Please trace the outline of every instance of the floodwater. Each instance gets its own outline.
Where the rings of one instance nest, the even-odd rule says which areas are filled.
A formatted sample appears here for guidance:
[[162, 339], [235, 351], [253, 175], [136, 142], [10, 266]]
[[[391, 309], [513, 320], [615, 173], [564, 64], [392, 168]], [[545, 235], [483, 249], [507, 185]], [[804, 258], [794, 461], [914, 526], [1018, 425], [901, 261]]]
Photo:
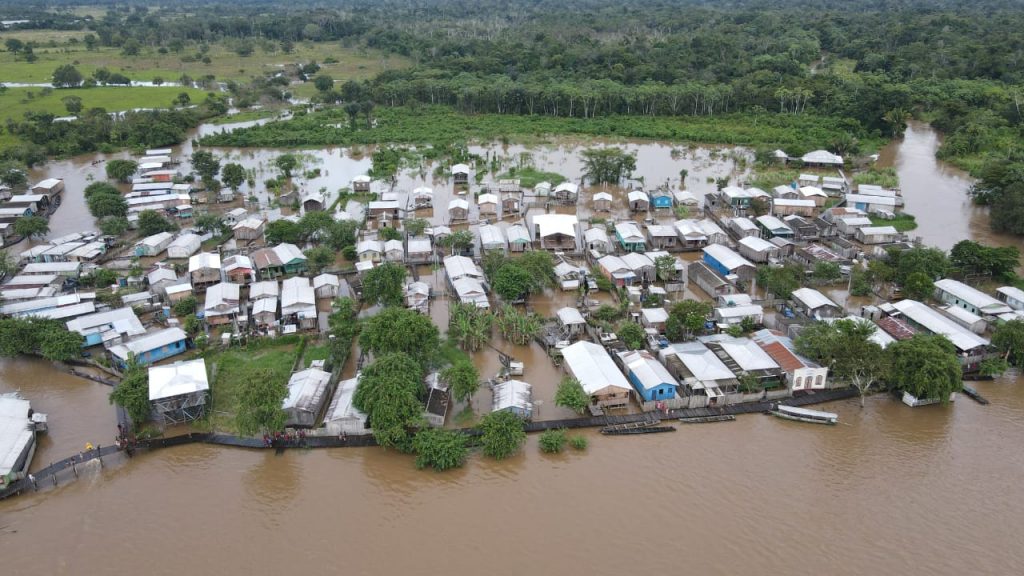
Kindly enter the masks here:
[[935, 155], [941, 142], [941, 135], [926, 124], [910, 121], [903, 139], [892, 142], [880, 152], [879, 166], [894, 166], [898, 173], [906, 212], [914, 215], [919, 225], [910, 235], [920, 237], [925, 244], [948, 250], [961, 239], [971, 239], [987, 245], [1002, 246], [1016, 246], [1024, 251], [1024, 238], [991, 232], [988, 221], [988, 208], [974, 205], [967, 194], [974, 180], [963, 171], [938, 160]]
[[[1024, 472], [1024, 398], [1021, 378], [1013, 375], [975, 385], [993, 404], [984, 407], [962, 397], [954, 405], [910, 409], [886, 396], [871, 397], [863, 410], [854, 399], [825, 407], [840, 414], [840, 426], [820, 427], [749, 415], [727, 424], [679, 425], [676, 434], [607, 438], [588, 430], [589, 449], [555, 456], [541, 454], [533, 435], [520, 455], [498, 463], [475, 454], [463, 469], [441, 474], [416, 470], [410, 457], [379, 449], [339, 449], [274, 453], [192, 445], [141, 454], [130, 460], [105, 457], [106, 467], [83, 472], [80, 480], [0, 502], [0, 553], [6, 574], [138, 574], [178, 574], [201, 563], [203, 572], [232, 575], [325, 570], [358, 574], [480, 574], [602, 574], [653, 571], [699, 574], [1020, 574], [1024, 563], [1018, 535], [1024, 530], [1024, 496], [1018, 482]], [[105, 386], [71, 377], [46, 362], [19, 358], [0, 362], [0, 392], [18, 389], [51, 419], [33, 468], [81, 450], [86, 443], [108, 443], [117, 430]], [[560, 373], [537, 346], [511, 347], [496, 335], [491, 344], [528, 363], [524, 380], [534, 382], [542, 419], [563, 415], [551, 400]], [[904, 177], [903, 190], [929, 244], [979, 231], [933, 222], [946, 213]], [[929, 177], [935, 166], [924, 129], [913, 125], [895, 157], [898, 170]], [[552, 291], [532, 305], [547, 316], [576, 295]], [[497, 371], [495, 353], [480, 352], [473, 357], [484, 378]], [[484, 389], [471, 400], [477, 414], [488, 410], [490, 394]], [[447, 317], [446, 301], [436, 300], [430, 314], [443, 326]], [[421, 277], [439, 289], [442, 276], [423, 268]], [[953, 183], [947, 184], [943, 202], [952, 202]], [[950, 213], [973, 207], [949, 203]]]

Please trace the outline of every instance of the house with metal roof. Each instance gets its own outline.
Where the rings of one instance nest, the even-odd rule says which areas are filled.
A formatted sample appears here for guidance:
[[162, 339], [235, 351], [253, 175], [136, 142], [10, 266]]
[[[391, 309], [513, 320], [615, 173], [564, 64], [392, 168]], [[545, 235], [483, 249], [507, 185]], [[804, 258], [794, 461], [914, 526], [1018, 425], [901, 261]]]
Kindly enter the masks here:
[[106, 343], [111, 344], [118, 344], [121, 340], [145, 334], [146, 330], [130, 306], [78, 317], [65, 323], [69, 331], [78, 333], [85, 338], [83, 347], [88, 347]]
[[148, 367], [148, 395], [154, 420], [163, 424], [180, 424], [200, 419], [204, 415], [210, 387], [204, 358], [200, 358], [192, 360], [181, 361], [168, 365]]
[[898, 312], [913, 327], [931, 334], [939, 334], [948, 338], [954, 345], [960, 353], [961, 362], [969, 366], [980, 362], [980, 357], [984, 356], [990, 344], [989, 340], [977, 335], [926, 305], [914, 300], [906, 299], [890, 304], [891, 308]]
[[626, 264], [623, 259], [617, 256], [609, 254], [598, 259], [598, 265], [600, 272], [616, 286], [625, 286], [630, 285], [636, 280], [636, 276], [631, 267]]
[[478, 210], [481, 215], [490, 215], [492, 216], [497, 214], [498, 204], [498, 195], [491, 193], [486, 193], [478, 195], [477, 200]]
[[563, 307], [556, 312], [557, 322], [562, 334], [570, 338], [574, 338], [580, 336], [585, 331], [586, 321], [580, 312], [576, 308], [570, 307]]
[[236, 283], [242, 285], [247, 285], [255, 280], [255, 269], [251, 259], [247, 256], [240, 254], [236, 254], [223, 259], [221, 270], [225, 281]]
[[775, 216], [799, 215], [809, 217], [813, 217], [816, 213], [818, 208], [815, 202], [809, 199], [797, 199], [775, 198], [772, 202], [772, 211]]
[[451, 403], [450, 393], [448, 384], [440, 378], [439, 372], [435, 371], [427, 375], [424, 381], [426, 392], [424, 418], [430, 426], [437, 427], [443, 427], [445, 422], [448, 409]]
[[528, 421], [532, 416], [532, 385], [523, 381], [511, 379], [502, 381], [496, 381], [491, 385], [492, 397], [492, 412], [508, 411]]
[[383, 243], [383, 253], [385, 261], [402, 263], [405, 259], [405, 255], [404, 246], [401, 240], [394, 239], [388, 240]]
[[748, 280], [754, 277], [756, 270], [755, 265], [725, 245], [713, 244], [703, 247], [703, 262], [720, 274], [724, 276], [734, 275], [742, 280]]
[[221, 259], [219, 254], [210, 252], [202, 252], [189, 257], [189, 272], [190, 280], [195, 291], [200, 292], [217, 283], [221, 282], [222, 278], [221, 267]]
[[341, 296], [341, 284], [342, 280], [335, 274], [323, 273], [316, 276], [312, 279], [313, 290], [317, 299], [332, 299]]
[[902, 236], [894, 226], [864, 226], [856, 229], [854, 233], [855, 240], [867, 245], [888, 244], [900, 241]]
[[996, 289], [996, 291], [998, 300], [1006, 304], [1015, 311], [1024, 311], [1024, 290], [1011, 286], [1004, 286]]
[[1014, 310], [1007, 304], [975, 288], [958, 281], [946, 278], [934, 282], [936, 299], [984, 318], [992, 318], [1010, 312]]
[[601, 212], [607, 212], [611, 210], [611, 205], [613, 200], [613, 196], [610, 193], [601, 191], [603, 192], [598, 192], [593, 195], [593, 210]]
[[324, 418], [324, 425], [329, 433], [336, 436], [345, 435], [364, 435], [372, 432], [367, 426], [367, 415], [356, 408], [353, 403], [355, 392], [358, 386], [358, 375], [354, 378], [339, 382]]
[[317, 368], [309, 368], [291, 374], [288, 384], [288, 395], [282, 403], [282, 408], [287, 415], [285, 426], [290, 427], [312, 428], [317, 425], [320, 416], [328, 399], [331, 374]]
[[775, 237], [794, 238], [794, 231], [780, 219], [774, 216], [768, 215], [762, 215], [754, 219], [763, 232], [764, 237], [769, 238]]
[[369, 192], [371, 187], [371, 178], [367, 175], [356, 175], [351, 182], [351, 186], [354, 192], [358, 193], [365, 192]]
[[278, 300], [276, 296], [263, 297], [253, 301], [251, 314], [252, 320], [257, 327], [264, 330], [277, 324], [278, 320], [277, 309], [278, 311]]
[[800, 157], [804, 164], [808, 166], [841, 167], [844, 163], [844, 159], [840, 156], [829, 152], [825, 150], [815, 150]]
[[298, 247], [289, 243], [283, 243], [273, 247], [260, 249], [249, 255], [261, 279], [271, 279], [286, 275], [301, 274], [307, 270], [307, 259]]
[[575, 214], [552, 214], [536, 214], [528, 217], [530, 230], [533, 234], [534, 239], [540, 249], [566, 251], [575, 251], [579, 250], [577, 233], [578, 219]]
[[630, 212], [648, 212], [650, 205], [650, 199], [646, 192], [639, 190], [632, 190], [627, 193], [627, 200]]
[[647, 233], [650, 245], [653, 249], [660, 250], [674, 250], [678, 246], [679, 240], [676, 230], [674, 226], [666, 225], [652, 224], [647, 226]]
[[505, 252], [507, 248], [506, 240], [501, 228], [495, 225], [489, 224], [485, 224], [478, 227], [478, 234], [482, 252], [498, 251]]
[[666, 368], [679, 384], [678, 394], [693, 398], [689, 405], [695, 407], [716, 404], [725, 394], [737, 390], [738, 384], [735, 375], [722, 361], [719, 357], [702, 342], [694, 341], [682, 343], [673, 343], [659, 351], [659, 357]]
[[471, 258], [463, 256], [448, 256], [443, 259], [443, 263], [449, 282], [453, 282], [459, 279], [466, 277], [472, 278], [481, 281], [484, 279], [484, 274]]
[[639, 226], [636, 222], [630, 221], [617, 222], [614, 227], [616, 240], [625, 251], [630, 252], [642, 252], [646, 251], [646, 239]]
[[632, 387], [607, 352], [602, 346], [586, 341], [579, 341], [562, 349], [565, 368], [581, 385], [586, 393], [590, 396], [591, 402], [603, 407], [620, 406], [628, 404]]
[[580, 186], [572, 182], [564, 182], [557, 185], [552, 192], [552, 195], [559, 201], [564, 204], [573, 204], [577, 202]]
[[467, 164], [460, 163], [452, 166], [451, 169], [451, 173], [455, 185], [469, 185], [470, 169]]
[[766, 389], [781, 387], [784, 383], [783, 372], [779, 365], [753, 340], [746, 338], [737, 338], [723, 333], [699, 338], [737, 377], [756, 378], [759, 387]]
[[229, 323], [239, 314], [240, 292], [240, 285], [230, 282], [221, 282], [209, 287], [206, 292], [204, 307], [204, 319], [208, 325], [219, 325]]
[[233, 225], [232, 230], [235, 240], [242, 241], [249, 241], [256, 240], [263, 237], [266, 223], [263, 218], [252, 216], [254, 217], [247, 217]]
[[869, 213], [875, 213], [881, 210], [893, 212], [897, 211], [900, 205], [899, 201], [896, 197], [880, 196], [873, 196], [869, 195], [848, 193], [845, 196], [847, 206]]
[[609, 254], [612, 250], [612, 244], [605, 229], [601, 227], [593, 227], [587, 229], [584, 233], [584, 239], [587, 249], [595, 251], [599, 254]]
[[832, 318], [842, 313], [842, 309], [830, 299], [819, 291], [812, 288], [803, 287], [793, 291], [791, 295], [791, 299], [795, 309], [802, 313], [809, 318], [819, 319]]
[[456, 221], [465, 220], [468, 218], [469, 210], [469, 202], [462, 198], [452, 198], [448, 204], [448, 213], [450, 221]]
[[779, 367], [786, 375], [789, 388], [794, 391], [807, 390], [818, 390], [825, 389], [828, 385], [828, 369], [796, 354], [793, 341], [780, 332], [767, 329], [763, 329], [753, 333], [752, 338]]
[[653, 402], [672, 399], [676, 397], [678, 383], [663, 365], [648, 352], [644, 350], [619, 352], [618, 356], [625, 367], [628, 379], [641, 399], [646, 402]]
[[779, 256], [779, 248], [773, 244], [758, 237], [752, 236], [744, 236], [738, 242], [738, 247], [740, 255], [754, 262], [764, 263]]
[[316, 295], [308, 277], [292, 277], [283, 281], [281, 288], [281, 317], [287, 323], [296, 323], [300, 329], [315, 329], [317, 324]]
[[531, 244], [529, 232], [525, 226], [521, 224], [512, 224], [506, 229], [509, 251], [515, 253], [520, 253], [529, 249]]
[[468, 276], [464, 276], [452, 281], [452, 285], [460, 301], [465, 304], [472, 304], [480, 308], [489, 308], [489, 301], [484, 286], [478, 279]]
[[411, 263], [424, 263], [433, 261], [434, 251], [430, 236], [422, 236], [420, 237], [410, 237], [407, 242], [407, 261]]
[[728, 219], [726, 226], [740, 238], [751, 236], [760, 237], [760, 230], [754, 222], [748, 218], [744, 217], [736, 217]]
[[430, 285], [421, 281], [415, 281], [407, 284], [404, 292], [406, 307], [424, 314], [429, 313], [429, 303], [431, 291]]
[[187, 348], [187, 334], [181, 329], [177, 327], [170, 327], [140, 335], [120, 344], [113, 346], [108, 350], [113, 363], [121, 369], [125, 368], [129, 359], [133, 357], [140, 365], [148, 365], [174, 356], [185, 352]]
[[657, 189], [650, 193], [650, 204], [656, 209], [670, 209], [673, 207], [674, 197], [672, 193], [665, 189]]
[[669, 315], [667, 310], [662, 307], [646, 307], [640, 309], [640, 321], [642, 326], [650, 332], [659, 333], [664, 333]]
[[150, 257], [157, 256], [165, 251], [173, 240], [174, 236], [167, 232], [162, 232], [142, 239], [135, 245], [135, 255], [139, 257]]

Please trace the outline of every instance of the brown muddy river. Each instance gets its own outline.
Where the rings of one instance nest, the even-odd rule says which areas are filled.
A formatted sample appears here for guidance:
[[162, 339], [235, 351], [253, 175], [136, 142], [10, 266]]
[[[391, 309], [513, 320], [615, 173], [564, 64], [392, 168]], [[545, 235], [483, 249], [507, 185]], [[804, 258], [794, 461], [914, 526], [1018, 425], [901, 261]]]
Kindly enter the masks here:
[[[305, 572], [363, 574], [615, 574], [652, 572], [695, 574], [939, 574], [1020, 574], [1024, 565], [1024, 493], [1018, 480], [1024, 475], [1024, 396], [1021, 378], [1008, 377], [976, 386], [993, 404], [983, 407], [963, 397], [952, 406], [911, 409], [885, 396], [872, 397], [862, 410], [854, 400], [825, 407], [840, 414], [840, 426], [819, 428], [750, 414], [730, 423], [680, 426], [675, 434], [610, 438], [590, 432], [587, 452], [548, 456], [540, 453], [533, 435], [520, 455], [499, 463], [474, 455], [464, 469], [442, 474], [416, 470], [410, 457], [377, 449], [344, 449], [274, 453], [193, 445], [142, 454], [131, 460], [109, 457], [105, 468], [83, 472], [82, 479], [0, 503], [0, 555], [4, 574], [266, 574]], [[37, 410], [50, 414], [50, 429], [35, 458], [35, 470], [82, 449], [86, 442], [108, 444], [116, 432], [105, 386], [68, 376], [42, 360], [0, 360], [0, 392], [20, 389]], [[925, 241], [947, 247], [960, 237], [989, 238], [983, 218], [961, 201], [968, 181], [933, 162], [934, 134], [914, 125], [895, 154], [909, 211], [917, 215]], [[537, 347], [509, 347], [498, 337], [492, 343], [527, 363], [526, 381], [534, 382], [542, 419], [562, 414], [551, 402], [558, 373]], [[572, 296], [552, 292], [534, 307], [548, 315]], [[485, 378], [498, 368], [492, 352], [474, 356]], [[74, 223], [73, 203], [58, 210], [54, 226]], [[490, 394], [483, 390], [472, 401], [477, 413], [489, 409]], [[948, 183], [916, 186], [907, 173]], [[431, 312], [443, 324], [445, 304], [440, 300]], [[82, 179], [93, 167], [71, 160]], [[668, 178], [678, 164], [659, 168]], [[939, 222], [946, 212], [959, 217]], [[669, 158], [668, 146], [656, 158]]]

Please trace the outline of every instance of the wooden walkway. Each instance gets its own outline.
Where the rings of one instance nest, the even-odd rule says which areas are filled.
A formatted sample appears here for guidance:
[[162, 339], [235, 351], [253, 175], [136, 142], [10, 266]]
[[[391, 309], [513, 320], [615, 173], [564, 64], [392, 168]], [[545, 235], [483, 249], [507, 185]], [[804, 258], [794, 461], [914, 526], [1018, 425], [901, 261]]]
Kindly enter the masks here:
[[[371, 447], [377, 445], [373, 435], [323, 436], [308, 436], [288, 442], [280, 441], [267, 446], [262, 439], [212, 433], [192, 433], [176, 436], [139, 441], [139, 448], [164, 448], [195, 443], [205, 443], [240, 448], [267, 450], [360, 447]], [[650, 412], [620, 415], [608, 415], [530, 422], [524, 425], [525, 432], [542, 432], [547, 430], [611, 426], [636, 423], [656, 423], [660, 420], [676, 419], [682, 417], [699, 417], [767, 412], [775, 402], [763, 401], [708, 408], [680, 409], [663, 412]], [[28, 478], [14, 482], [0, 493], [0, 500], [30, 490], [37, 490], [41, 487], [56, 486], [62, 481], [78, 477], [78, 465], [97, 459], [102, 463], [102, 457], [122, 451], [115, 444], [87, 451], [54, 463], [33, 473], [34, 483]], [[803, 406], [852, 398], [859, 395], [854, 388], [799, 393], [778, 403], [793, 406]], [[461, 432], [472, 435], [480, 433], [472, 428], [461, 428]], [[125, 417], [119, 410], [119, 419]]]

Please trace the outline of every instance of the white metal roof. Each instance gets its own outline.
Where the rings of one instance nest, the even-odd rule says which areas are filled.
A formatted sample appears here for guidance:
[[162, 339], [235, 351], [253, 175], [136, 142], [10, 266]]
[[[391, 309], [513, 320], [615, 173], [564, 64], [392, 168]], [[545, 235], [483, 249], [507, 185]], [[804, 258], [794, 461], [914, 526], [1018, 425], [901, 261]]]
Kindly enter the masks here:
[[452, 166], [451, 171], [452, 175], [460, 174], [464, 174], [468, 175], [470, 173], [470, 169], [468, 165], [460, 163], [461, 164], [456, 164]]
[[506, 229], [506, 233], [508, 237], [508, 241], [511, 243], [530, 243], [530, 238], [529, 231], [521, 224], [513, 224]]
[[829, 152], [825, 150], [817, 150], [806, 154], [802, 157], [802, 161], [806, 163], [843, 165], [843, 158], [840, 156]]
[[717, 355], [701, 342], [696, 341], [692, 342], [670, 344], [667, 353], [675, 353], [695, 378], [700, 381], [713, 381], [733, 379], [736, 375], [719, 359]]
[[51, 189], [63, 183], [63, 179], [57, 178], [49, 178], [43, 180], [38, 183], [33, 185], [32, 188], [38, 188]]
[[448, 277], [451, 281], [464, 277], [482, 278], [483, 274], [473, 261], [469, 258], [464, 256], [448, 256], [443, 259], [443, 263]]
[[26, 275], [49, 274], [55, 273], [58, 274], [70, 272], [76, 272], [80, 270], [82, 265], [80, 262], [45, 262], [43, 263], [31, 263], [26, 265], [21, 273]]
[[745, 266], [753, 267], [755, 265], [728, 247], [720, 244], [713, 244], [703, 247], [702, 251], [709, 256], [713, 258], [721, 264], [728, 270], [732, 271]]
[[646, 351], [634, 351], [620, 352], [619, 355], [624, 364], [637, 380], [640, 387], [646, 391], [665, 384], [675, 387], [679, 385], [664, 366]]
[[384, 252], [387, 253], [397, 252], [404, 255], [404, 247], [402, 241], [392, 239], [394, 240], [388, 240], [384, 242]]
[[641, 315], [646, 322], [653, 324], [663, 323], [667, 321], [669, 314], [663, 307], [657, 307], [653, 308], [641, 308]]
[[894, 226], [866, 226], [858, 229], [859, 233], [864, 236], [876, 236], [897, 235], [899, 232]]
[[951, 279], [943, 279], [938, 281], [934, 282], [935, 287], [959, 299], [968, 303], [986, 314], [995, 315], [1006, 313], [1012, 310], [1008, 305], [985, 293], [961, 282]]
[[756, 252], [761, 252], [778, 249], [775, 245], [767, 241], [757, 237], [748, 236], [740, 239], [738, 243]]
[[1004, 295], [1010, 299], [1016, 300], [1018, 302], [1024, 302], [1024, 290], [1011, 286], [1005, 286], [997, 289], [996, 291]]
[[239, 299], [239, 295], [240, 285], [229, 282], [221, 282], [207, 288], [204, 307], [207, 312], [213, 311], [222, 313], [226, 312], [237, 311], [237, 306]]
[[568, 326], [585, 324], [586, 322], [581, 313], [576, 308], [570, 307], [563, 307], [556, 312], [557, 316], [561, 324]]
[[413, 190], [414, 197], [433, 197], [433, 192], [432, 188], [428, 187], [418, 187]]
[[861, 184], [857, 188], [857, 193], [861, 195], [872, 196], [894, 197], [898, 195], [895, 190], [887, 189], [877, 185]]
[[363, 240], [359, 242], [358, 241], [356, 249], [357, 254], [362, 254], [370, 252], [374, 252], [379, 253], [383, 252], [383, 243], [378, 240]]
[[468, 276], [456, 279], [452, 283], [455, 290], [459, 297], [461, 302], [466, 303], [471, 303], [481, 308], [489, 308], [489, 301], [481, 283], [476, 279]]
[[619, 388], [623, 390], [630, 390], [630, 385], [603, 347], [593, 343], [584, 341], [580, 341], [562, 349], [563, 358], [572, 375], [577, 379], [588, 394], [593, 394], [609, 387]]
[[333, 274], [323, 273], [313, 278], [313, 284], [314, 290], [323, 286], [340, 286], [340, 280], [338, 276]]
[[358, 410], [353, 405], [353, 400], [355, 392], [358, 386], [358, 375], [357, 377], [339, 382], [333, 398], [325, 415], [325, 423], [350, 419], [354, 419], [364, 422], [367, 416]]
[[279, 283], [275, 280], [268, 280], [252, 283], [249, 288], [249, 296], [250, 300], [268, 297], [277, 297], [280, 293]]
[[895, 197], [877, 196], [858, 194], [846, 194], [845, 198], [848, 204], [854, 204], [861, 203], [865, 204], [895, 207], [897, 205], [897, 201]]
[[116, 325], [125, 329], [118, 331], [133, 335], [145, 334], [145, 329], [130, 306], [116, 309], [79, 317], [66, 323], [67, 330], [85, 335], [95, 332], [97, 328]]
[[684, 190], [678, 190], [673, 192], [674, 199], [677, 203], [685, 205], [694, 205], [698, 204], [698, 200], [694, 194], [688, 191]]
[[489, 193], [485, 193], [478, 196], [477, 201], [477, 205], [490, 204], [497, 204], [498, 198], [496, 194]]
[[225, 272], [229, 272], [241, 269], [246, 270], [250, 270], [254, 269], [252, 261], [248, 256], [237, 254], [224, 259], [222, 264], [222, 268]]
[[578, 185], [572, 182], [564, 182], [554, 187], [554, 192], [566, 191], [572, 194], [578, 194], [579, 189]]
[[746, 371], [778, 369], [778, 365], [764, 350], [753, 341], [746, 338], [725, 338], [717, 341], [721, 347], [737, 364], [742, 369]]
[[539, 236], [542, 238], [558, 234], [567, 236], [576, 237], [576, 227], [578, 220], [576, 215], [562, 214], [539, 214], [532, 217], [533, 226], [539, 229]]
[[201, 270], [208, 269], [215, 269], [219, 270], [221, 267], [221, 259], [219, 254], [208, 252], [202, 252], [189, 257], [189, 271], [190, 273]]
[[455, 198], [450, 200], [448, 204], [448, 210], [459, 209], [468, 210], [469, 204], [467, 200], [460, 198]]
[[627, 197], [630, 203], [637, 201], [650, 202], [649, 197], [644, 191], [640, 190], [635, 190], [628, 192]]
[[498, 226], [487, 224], [489, 225], [483, 225], [478, 228], [478, 231], [482, 247], [489, 248], [504, 247], [506, 244], [505, 238], [501, 230]]
[[757, 216], [756, 220], [763, 226], [771, 231], [784, 230], [792, 232], [792, 229], [777, 217], [768, 215]]
[[186, 281], [184, 283], [167, 286], [164, 290], [169, 295], [186, 292], [190, 292], [192, 289], [190, 282]]
[[606, 230], [602, 228], [595, 227], [587, 229], [584, 233], [584, 238], [587, 243], [600, 242], [608, 243], [609, 239]]
[[276, 297], [269, 297], [267, 298], [259, 298], [253, 305], [252, 314], [254, 315], [266, 313], [270, 313], [276, 316], [277, 308], [277, 301]]
[[647, 227], [649, 233], [652, 238], [661, 237], [677, 237], [676, 229], [673, 226], [652, 224]]
[[295, 312], [294, 308], [301, 307], [316, 306], [315, 293], [308, 278], [302, 277], [294, 277], [286, 279], [282, 283], [281, 290], [282, 312], [286, 314]]
[[745, 305], [721, 306], [715, 309], [717, 315], [722, 319], [741, 318], [752, 316], [762, 316], [764, 312], [762, 305], [752, 304]]
[[816, 310], [823, 307], [828, 306], [835, 308], [840, 307], [832, 301], [826, 296], [819, 291], [812, 288], [805, 287], [792, 291], [792, 298], [798, 301], [811, 310]]
[[772, 200], [774, 206], [787, 207], [814, 207], [815, 205], [814, 200], [778, 198]]
[[316, 368], [308, 368], [291, 375], [288, 384], [288, 395], [282, 403], [282, 408], [286, 410], [295, 409], [318, 412], [323, 400], [331, 374]]
[[603, 200], [612, 201], [613, 197], [610, 193], [601, 191], [603, 192], [598, 192], [593, 195], [593, 201]]
[[632, 272], [632, 270], [620, 257], [610, 254], [600, 258], [598, 261], [599, 266], [611, 273], [622, 272]]
[[914, 300], [904, 299], [891, 305], [909, 319], [934, 334], [941, 334], [949, 338], [960, 351], [968, 351], [981, 346], [987, 346], [989, 341], [975, 334], [922, 303]]
[[30, 402], [13, 393], [0, 395], [0, 476], [4, 476], [12, 472], [26, 449], [34, 440], [34, 433], [30, 427], [31, 423], [29, 412], [31, 408]]
[[493, 393], [492, 406], [492, 411], [498, 411], [513, 408], [519, 408], [525, 410], [530, 410], [532, 399], [532, 386], [525, 382], [518, 380], [507, 380], [494, 383], [491, 388]]
[[631, 252], [620, 257], [623, 263], [632, 271], [636, 272], [644, 268], [653, 267], [655, 266], [653, 259], [642, 253]]
[[822, 197], [827, 197], [827, 195], [822, 189], [815, 186], [803, 186], [799, 188], [799, 192], [805, 197], [817, 196]]
[[371, 180], [370, 176], [366, 175], [358, 175], [354, 177], [353, 176], [352, 182], [355, 183], [367, 183], [371, 181]]
[[623, 241], [639, 243], [644, 241], [645, 238], [637, 223], [632, 221], [624, 221], [615, 224], [615, 229], [617, 234]]
[[233, 227], [232, 230], [247, 229], [258, 229], [264, 224], [264, 220], [262, 218], [255, 216], [251, 216], [237, 222]]
[[170, 365], [152, 366], [148, 368], [149, 394], [149, 400], [151, 401], [210, 390], [204, 358], [199, 358], [192, 360], [176, 362]]
[[176, 327], [171, 327], [151, 332], [133, 339], [124, 344], [118, 345], [111, 348], [110, 351], [113, 355], [125, 360], [132, 354], [137, 356], [149, 351], [177, 342], [184, 341], [187, 337], [186, 333], [180, 328]]
[[[942, 306], [941, 311], [956, 320], [967, 323], [969, 325], [973, 325], [979, 322], [984, 322], [983, 318], [965, 309], [955, 305]], [[1004, 314], [1008, 312], [1000, 312]]]

